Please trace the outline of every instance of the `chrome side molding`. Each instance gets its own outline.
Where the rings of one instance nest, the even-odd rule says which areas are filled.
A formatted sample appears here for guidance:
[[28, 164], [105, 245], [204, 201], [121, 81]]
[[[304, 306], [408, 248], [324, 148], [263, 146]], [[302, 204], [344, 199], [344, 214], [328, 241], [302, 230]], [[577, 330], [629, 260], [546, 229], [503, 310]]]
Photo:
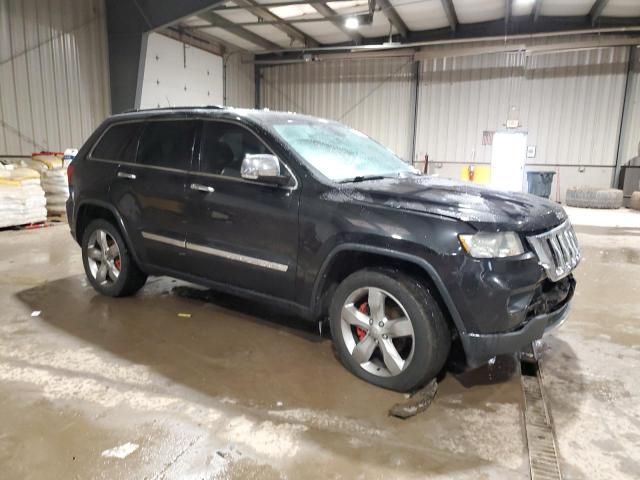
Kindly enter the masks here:
[[186, 246], [186, 241], [182, 240], [175, 239], [143, 231], [142, 234], [143, 238], [154, 241], [178, 247], [185, 248]]
[[288, 265], [253, 257], [240, 254], [193, 243], [175, 239], [143, 231], [142, 235], [145, 239], [197, 252], [247, 264], [281, 272], [287, 272], [289, 267]]
[[191, 243], [187, 242], [185, 247], [189, 250], [198, 252], [248, 264], [265, 268], [282, 272], [286, 272], [288, 269], [288, 265], [239, 254], [201, 245]]

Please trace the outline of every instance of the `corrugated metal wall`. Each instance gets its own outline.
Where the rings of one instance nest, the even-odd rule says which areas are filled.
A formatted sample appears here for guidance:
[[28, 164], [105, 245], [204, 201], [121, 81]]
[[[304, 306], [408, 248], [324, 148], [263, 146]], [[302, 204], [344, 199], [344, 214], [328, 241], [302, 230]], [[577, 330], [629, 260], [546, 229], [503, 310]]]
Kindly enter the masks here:
[[239, 52], [232, 52], [224, 56], [225, 85], [224, 86], [224, 105], [246, 108], [255, 108], [255, 69], [254, 64], [250, 63], [253, 59], [253, 55]]
[[535, 158], [527, 159], [530, 164], [554, 165], [615, 166], [617, 145], [623, 101], [628, 57], [628, 46], [573, 52], [538, 55], [527, 57], [519, 53], [506, 53], [437, 59], [424, 62], [419, 96], [417, 153], [420, 158], [427, 152], [431, 161], [450, 163], [489, 163], [491, 159], [491, 145], [482, 145], [483, 131], [494, 131], [504, 129], [508, 118], [519, 119], [522, 129], [529, 133], [528, 143], [537, 147]]
[[0, 155], [26, 155], [39, 150], [62, 150], [68, 147], [79, 147], [97, 125], [109, 112], [109, 98], [106, 30], [103, 0], [0, 0]]
[[487, 130], [495, 130], [506, 121], [510, 106], [515, 103], [515, 99], [519, 94], [524, 62], [523, 55], [510, 53], [447, 58], [440, 58], [423, 61], [419, 94], [416, 136], [416, 151], [417, 159], [422, 159], [427, 152], [431, 161], [440, 162], [489, 162], [491, 157], [490, 147], [482, 148], [482, 131]]
[[[536, 147], [535, 157], [527, 159], [526, 170], [556, 171], [551, 198], [562, 201], [568, 187], [587, 185], [605, 188], [610, 187], [615, 174], [630, 47], [611, 47], [598, 49], [526, 56], [522, 53], [498, 53], [427, 60], [423, 62], [418, 108], [416, 146], [416, 159], [420, 160], [429, 154], [429, 172], [460, 179], [462, 167], [470, 164], [491, 163], [491, 145], [483, 145], [483, 132], [505, 130], [507, 119], [519, 119], [521, 129], [528, 132], [528, 144]], [[627, 143], [633, 143], [634, 120], [629, 120]]]
[[266, 67], [261, 69], [260, 93], [261, 107], [310, 114], [340, 121], [369, 135], [382, 143], [408, 162], [411, 158], [415, 88], [414, 62], [407, 58], [377, 59], [325, 60], [317, 62]]
[[620, 164], [623, 165], [631, 159], [640, 155], [640, 48], [633, 48], [633, 56], [630, 67], [630, 73], [628, 81], [626, 103], [624, 109], [624, 120], [620, 142]]

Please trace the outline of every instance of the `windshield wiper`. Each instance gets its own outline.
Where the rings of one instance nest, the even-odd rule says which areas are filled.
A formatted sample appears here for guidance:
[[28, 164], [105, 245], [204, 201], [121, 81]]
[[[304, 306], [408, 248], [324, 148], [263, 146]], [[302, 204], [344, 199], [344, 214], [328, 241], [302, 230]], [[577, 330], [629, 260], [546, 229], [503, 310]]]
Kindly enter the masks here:
[[390, 178], [389, 177], [388, 175], [365, 175], [361, 176], [356, 176], [354, 177], [341, 180], [337, 183], [355, 183], [372, 180], [377, 180], [386, 178]]

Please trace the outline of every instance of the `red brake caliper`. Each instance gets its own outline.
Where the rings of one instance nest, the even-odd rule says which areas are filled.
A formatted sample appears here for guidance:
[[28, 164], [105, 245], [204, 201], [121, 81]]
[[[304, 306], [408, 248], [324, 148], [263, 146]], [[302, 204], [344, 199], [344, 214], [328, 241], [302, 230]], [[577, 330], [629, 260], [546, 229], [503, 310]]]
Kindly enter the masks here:
[[115, 268], [116, 267], [120, 272], [121, 268], [121, 261], [119, 257], [114, 261]]
[[[357, 326], [355, 327], [356, 331], [356, 335], [357, 335], [359, 340], [362, 341], [368, 332], [360, 327]], [[365, 300], [359, 307], [358, 310], [362, 313], [368, 314], [368, 304]]]

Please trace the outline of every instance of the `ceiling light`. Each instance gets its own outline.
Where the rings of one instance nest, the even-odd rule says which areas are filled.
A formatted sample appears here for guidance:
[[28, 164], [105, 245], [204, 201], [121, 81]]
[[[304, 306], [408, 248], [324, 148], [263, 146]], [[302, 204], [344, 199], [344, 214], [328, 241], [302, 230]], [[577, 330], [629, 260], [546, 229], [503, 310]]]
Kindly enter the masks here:
[[359, 19], [356, 17], [348, 17], [345, 21], [345, 27], [348, 29], [354, 30], [358, 28], [360, 24]]

